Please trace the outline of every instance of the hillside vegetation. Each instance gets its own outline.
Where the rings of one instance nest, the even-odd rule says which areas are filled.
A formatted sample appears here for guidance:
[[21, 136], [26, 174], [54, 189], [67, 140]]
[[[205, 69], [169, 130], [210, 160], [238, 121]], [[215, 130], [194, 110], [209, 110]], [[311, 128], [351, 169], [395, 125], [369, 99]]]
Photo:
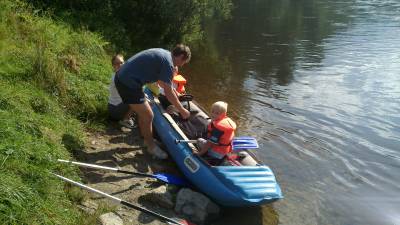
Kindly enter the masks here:
[[5, 0], [0, 2], [0, 46], [1, 50], [0, 65], [0, 208], [0, 224], [73, 224], [84, 223], [84, 219], [73, 203], [83, 196], [70, 191], [65, 192], [63, 184], [49, 173], [58, 172], [78, 180], [76, 172], [56, 164], [57, 158], [69, 158], [72, 152], [83, 148], [83, 123], [98, 118], [104, 117], [107, 100], [107, 87], [110, 71], [109, 57], [103, 49], [106, 42], [93, 33], [83, 31], [75, 32], [65, 24], [56, 22], [46, 17], [40, 17], [24, 3]]

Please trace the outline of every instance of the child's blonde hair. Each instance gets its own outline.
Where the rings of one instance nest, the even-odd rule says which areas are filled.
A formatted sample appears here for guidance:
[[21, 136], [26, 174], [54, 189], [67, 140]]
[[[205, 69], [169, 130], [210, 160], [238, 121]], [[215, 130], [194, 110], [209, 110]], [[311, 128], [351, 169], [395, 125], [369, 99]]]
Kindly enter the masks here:
[[219, 114], [225, 113], [226, 115], [227, 111], [228, 105], [226, 102], [220, 101], [216, 101], [218, 102], [213, 103], [211, 107], [212, 111], [213, 109], [216, 110], [218, 113], [219, 111]]

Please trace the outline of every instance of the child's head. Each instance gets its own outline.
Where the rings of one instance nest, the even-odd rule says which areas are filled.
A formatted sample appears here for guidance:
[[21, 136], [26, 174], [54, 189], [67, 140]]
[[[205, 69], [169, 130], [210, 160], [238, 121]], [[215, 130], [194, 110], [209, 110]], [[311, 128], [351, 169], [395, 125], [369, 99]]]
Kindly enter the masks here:
[[112, 65], [114, 72], [117, 72], [120, 68], [123, 63], [124, 65], [124, 59], [122, 55], [120, 54], [118, 54], [114, 56], [111, 61], [112, 63]]
[[212, 103], [211, 110], [211, 119], [214, 120], [220, 119], [221, 117], [226, 116], [227, 112], [228, 103], [222, 101], [218, 101], [213, 104]]

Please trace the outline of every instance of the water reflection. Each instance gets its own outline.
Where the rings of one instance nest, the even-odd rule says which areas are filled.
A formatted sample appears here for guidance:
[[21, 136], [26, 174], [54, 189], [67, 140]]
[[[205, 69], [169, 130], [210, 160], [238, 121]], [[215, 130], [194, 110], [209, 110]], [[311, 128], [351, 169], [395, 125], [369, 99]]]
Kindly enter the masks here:
[[[239, 132], [254, 136], [259, 140], [261, 147], [257, 152], [275, 172], [285, 195], [285, 199], [274, 204], [273, 209], [280, 224], [395, 224], [400, 202], [390, 199], [399, 192], [398, 177], [400, 170], [400, 117], [398, 113], [400, 109], [400, 57], [399, 21], [400, 1], [316, 1], [311, 0], [297, 1], [252, 1], [238, 0], [232, 20], [217, 24], [209, 23], [206, 31], [207, 41], [194, 50], [194, 59], [184, 71], [189, 77], [189, 88], [201, 104], [208, 106], [216, 100], [226, 100], [229, 104], [231, 113], [239, 125]], [[261, 218], [257, 223], [266, 219], [263, 213], [249, 211], [242, 216]], [[392, 215], [378, 210], [383, 208]]]
[[[287, 85], [293, 78], [293, 72], [295, 61], [300, 59], [304, 60], [304, 65], [313, 66], [319, 66], [324, 55], [322, 40], [339, 29], [346, 29], [333, 25], [330, 20], [338, 17], [335, 11], [329, 10], [330, 5], [320, 3], [317, 1], [258, 1], [250, 3], [244, 0], [236, 1], [233, 19], [222, 24], [217, 28], [220, 29], [215, 43], [221, 55], [228, 56], [233, 63], [234, 75], [246, 74], [246, 71], [254, 70], [258, 71], [256, 76], [271, 79], [280, 85]], [[344, 24], [348, 24], [351, 18], [341, 17], [337, 22]]]
[[221, 219], [217, 221], [213, 221], [211, 225], [239, 224], [256, 225], [279, 225], [279, 216], [272, 206], [263, 206], [261, 207], [239, 208], [234, 208], [224, 209]]

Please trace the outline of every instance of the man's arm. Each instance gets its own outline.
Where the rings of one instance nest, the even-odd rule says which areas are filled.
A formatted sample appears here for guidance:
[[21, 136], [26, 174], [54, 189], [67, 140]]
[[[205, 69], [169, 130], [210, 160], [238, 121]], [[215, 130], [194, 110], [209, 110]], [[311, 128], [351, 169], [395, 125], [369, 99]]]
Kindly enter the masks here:
[[183, 119], [187, 119], [190, 115], [190, 112], [184, 108], [182, 104], [180, 102], [173, 88], [168, 84], [162, 81], [159, 81], [159, 85], [164, 89], [165, 95], [170, 103], [174, 105], [181, 115]]

